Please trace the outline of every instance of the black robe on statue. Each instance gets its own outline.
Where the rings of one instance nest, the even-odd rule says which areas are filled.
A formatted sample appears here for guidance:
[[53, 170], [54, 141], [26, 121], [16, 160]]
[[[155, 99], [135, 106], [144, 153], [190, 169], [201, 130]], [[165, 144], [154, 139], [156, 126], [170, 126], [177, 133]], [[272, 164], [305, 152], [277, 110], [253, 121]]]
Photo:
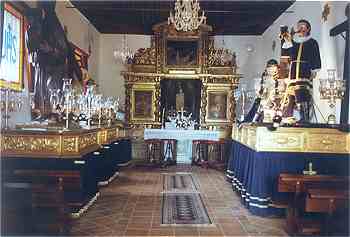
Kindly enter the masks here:
[[304, 122], [310, 122], [310, 103], [312, 100], [312, 72], [316, 70], [321, 68], [321, 61], [319, 47], [317, 41], [312, 38], [309, 38], [304, 41], [296, 42], [292, 40], [292, 47], [286, 48], [282, 48], [282, 56], [289, 56], [291, 61], [290, 66], [289, 79], [291, 80], [288, 85], [286, 93], [282, 102], [283, 109], [283, 117], [293, 117], [293, 112], [297, 104], [297, 106], [301, 117], [300, 119]]

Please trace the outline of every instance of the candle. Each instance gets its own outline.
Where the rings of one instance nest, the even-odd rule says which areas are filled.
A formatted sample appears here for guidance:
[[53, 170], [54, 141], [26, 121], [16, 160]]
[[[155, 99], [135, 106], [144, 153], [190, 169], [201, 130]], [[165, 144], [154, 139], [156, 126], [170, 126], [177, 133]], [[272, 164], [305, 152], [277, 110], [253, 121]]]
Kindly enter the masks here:
[[165, 117], [164, 119], [165, 113], [165, 108], [164, 106], [162, 113], [162, 126], [164, 129], [165, 121]]
[[312, 171], [312, 162], [309, 162], [309, 171]]

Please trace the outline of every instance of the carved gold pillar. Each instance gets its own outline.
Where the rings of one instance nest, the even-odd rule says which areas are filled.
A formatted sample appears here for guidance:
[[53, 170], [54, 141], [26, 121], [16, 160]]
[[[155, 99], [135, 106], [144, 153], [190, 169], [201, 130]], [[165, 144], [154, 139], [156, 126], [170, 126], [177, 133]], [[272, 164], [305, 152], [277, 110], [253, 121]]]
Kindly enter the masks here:
[[156, 45], [156, 71], [157, 73], [161, 73], [162, 67], [161, 63], [162, 61], [162, 56], [164, 52], [163, 51], [163, 41], [160, 32], [156, 32], [154, 36]]
[[128, 79], [126, 78], [130, 77], [126, 75], [125, 78], [125, 120], [127, 123], [129, 127], [130, 125], [131, 119], [130, 121], [131, 115], [131, 96], [132, 84], [129, 84]]
[[233, 102], [229, 103], [230, 107], [230, 109], [229, 107], [231, 117], [229, 118], [230, 122], [234, 123], [236, 116], [235, 110], [236, 108], [236, 101], [234, 95], [233, 96], [235, 88], [237, 88], [237, 86], [231, 85], [231, 93], [230, 91], [231, 95], [232, 101]]
[[160, 109], [161, 105], [161, 92], [160, 81], [160, 77], [158, 76], [154, 78], [155, 82], [156, 82], [155, 87], [155, 102], [154, 100], [155, 106], [155, 119], [157, 122], [161, 122], [161, 113]]
[[200, 116], [200, 122], [201, 126], [205, 125], [206, 121], [205, 120], [206, 116], [207, 98], [207, 79], [208, 78], [204, 77], [202, 78], [201, 79], [202, 83], [201, 90], [201, 99]]
[[238, 88], [239, 82], [241, 76], [237, 75], [235, 75], [231, 77], [230, 82], [231, 80], [232, 96], [232, 102], [230, 108], [230, 109], [232, 116], [231, 121], [234, 123], [236, 119], [236, 115], [235, 111], [237, 103], [236, 99], [233, 94], [234, 94], [235, 90], [239, 89]]

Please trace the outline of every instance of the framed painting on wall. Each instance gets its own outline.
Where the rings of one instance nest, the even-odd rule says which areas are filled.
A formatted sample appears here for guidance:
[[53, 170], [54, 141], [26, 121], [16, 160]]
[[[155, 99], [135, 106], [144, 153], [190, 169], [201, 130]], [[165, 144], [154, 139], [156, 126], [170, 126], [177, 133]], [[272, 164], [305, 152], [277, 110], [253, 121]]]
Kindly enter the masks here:
[[215, 120], [227, 120], [227, 92], [208, 92], [208, 119]]
[[1, 3], [3, 8], [2, 11], [3, 11], [2, 20], [2, 36], [0, 74], [0, 88], [9, 88], [13, 90], [21, 90], [22, 88], [23, 73], [24, 65], [23, 61], [24, 59], [23, 55], [24, 49], [24, 38], [23, 34], [24, 28], [24, 19], [23, 15], [9, 4], [7, 3]]
[[153, 120], [154, 118], [154, 113], [153, 104], [154, 92], [151, 90], [134, 90], [133, 92], [132, 105], [132, 119], [135, 120]]
[[168, 39], [166, 42], [166, 65], [170, 66], [185, 67], [197, 66], [198, 64], [198, 41], [194, 40], [188, 40], [190, 41], [185, 40], [179, 41], [181, 40], [172, 40]]

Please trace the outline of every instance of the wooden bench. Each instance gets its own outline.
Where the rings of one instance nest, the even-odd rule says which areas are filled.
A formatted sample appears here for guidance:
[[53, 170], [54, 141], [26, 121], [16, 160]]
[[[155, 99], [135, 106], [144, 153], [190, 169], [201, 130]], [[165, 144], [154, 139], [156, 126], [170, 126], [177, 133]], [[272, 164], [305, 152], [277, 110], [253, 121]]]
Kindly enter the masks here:
[[[322, 190], [330, 195], [336, 195], [336, 193], [331, 194], [335, 189], [340, 190], [347, 190], [349, 182], [349, 177], [345, 176], [317, 175], [309, 175], [287, 174], [280, 174], [278, 182], [278, 192], [286, 192], [291, 194], [289, 200], [287, 211], [287, 216], [286, 220], [287, 224], [287, 232], [290, 234], [320, 234], [322, 231], [322, 216], [312, 216], [308, 219], [308, 214], [316, 204], [316, 200], [320, 201], [319, 198], [315, 198], [316, 191]], [[311, 189], [312, 195], [309, 192]]]
[[334, 214], [337, 210], [341, 210], [348, 209], [349, 205], [349, 189], [340, 188], [342, 189], [336, 188], [308, 188], [306, 192], [305, 210], [306, 212], [327, 213], [325, 223], [321, 229], [324, 234], [329, 235], [331, 231], [331, 227], [332, 219]]
[[[6, 175], [2, 181], [2, 187], [5, 192], [2, 196], [4, 197], [2, 204], [9, 207], [3, 215], [12, 217], [11, 220], [1, 223], [5, 228], [4, 232], [11, 234], [39, 233], [50, 234], [64, 234], [68, 232], [69, 220], [81, 216], [96, 199], [99, 194], [97, 188], [97, 182], [88, 182], [85, 176], [92, 173], [86, 172], [78, 169], [74, 170], [55, 170], [33, 169], [14, 169], [11, 173]], [[18, 197], [11, 199], [12, 194], [23, 195], [31, 198], [24, 204], [21, 203], [21, 199]], [[12, 227], [23, 224], [27, 226], [18, 233]], [[24, 213], [26, 220], [21, 217]]]

